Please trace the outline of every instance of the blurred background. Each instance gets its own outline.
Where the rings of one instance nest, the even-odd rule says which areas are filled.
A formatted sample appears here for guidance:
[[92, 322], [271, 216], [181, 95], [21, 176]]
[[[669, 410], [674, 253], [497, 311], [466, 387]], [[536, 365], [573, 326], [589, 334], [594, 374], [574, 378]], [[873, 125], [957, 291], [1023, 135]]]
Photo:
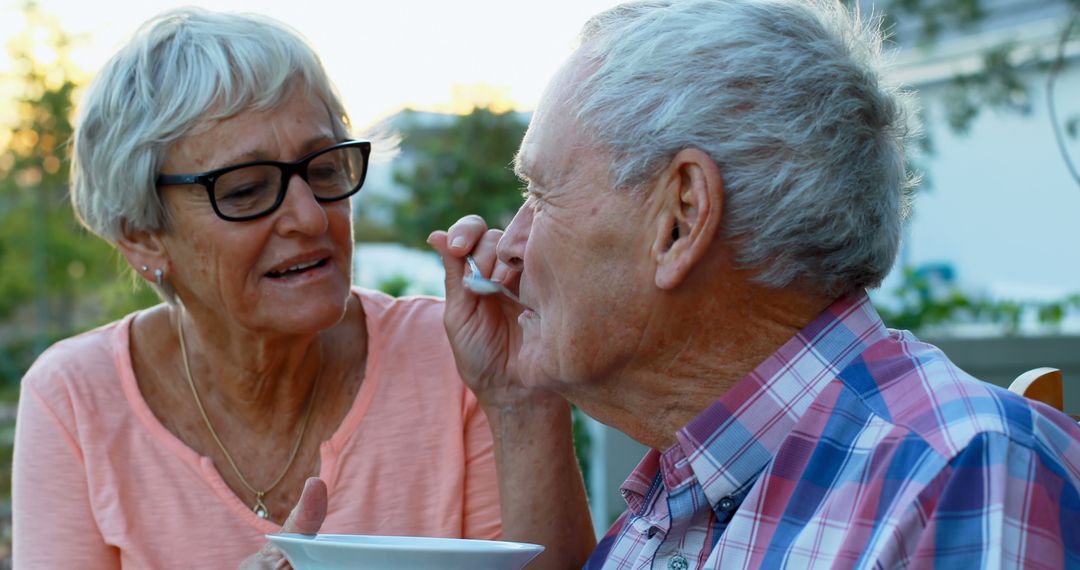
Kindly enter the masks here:
[[[1080, 414], [1080, 223], [1080, 140], [1080, 0], [847, 0], [865, 13], [883, 14], [893, 35], [887, 46], [894, 62], [893, 76], [918, 94], [923, 135], [912, 147], [910, 167], [922, 176], [896, 268], [873, 298], [891, 327], [910, 329], [938, 344], [968, 372], [1000, 384], [1037, 365], [1065, 370], [1067, 411]], [[407, 0], [354, 3], [217, 0], [213, 9], [262, 12], [291, 24], [312, 42], [340, 90], [359, 133], [373, 125], [389, 125], [402, 136], [401, 152], [394, 159], [373, 166], [356, 206], [356, 283], [396, 294], [442, 294], [442, 266], [422, 241], [433, 228], [444, 228], [465, 213], [479, 213], [496, 226], [504, 226], [522, 200], [509, 164], [545, 83], [572, 47], [579, 26], [591, 15], [618, 2], [607, 0]], [[68, 140], [82, 88], [115, 49], [147, 18], [178, 3], [166, 0], [80, 2], [75, 0], [1, 1], [0, 10], [0, 569], [10, 565], [10, 459], [20, 378], [35, 357], [51, 343], [158, 301], [148, 288], [137, 286], [112, 249], [77, 225], [67, 201]], [[602, 426], [581, 417], [578, 444], [598, 528], [605, 527], [623, 507], [616, 488], [641, 457], [641, 448]]]

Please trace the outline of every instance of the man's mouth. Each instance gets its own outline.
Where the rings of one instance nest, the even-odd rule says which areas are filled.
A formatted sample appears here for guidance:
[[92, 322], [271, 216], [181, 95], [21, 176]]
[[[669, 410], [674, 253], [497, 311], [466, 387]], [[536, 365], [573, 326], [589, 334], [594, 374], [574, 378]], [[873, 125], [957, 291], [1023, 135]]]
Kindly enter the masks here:
[[279, 270], [271, 271], [266, 274], [269, 278], [277, 279], [289, 277], [307, 272], [324, 266], [329, 262], [329, 258], [324, 258], [310, 262], [298, 264]]

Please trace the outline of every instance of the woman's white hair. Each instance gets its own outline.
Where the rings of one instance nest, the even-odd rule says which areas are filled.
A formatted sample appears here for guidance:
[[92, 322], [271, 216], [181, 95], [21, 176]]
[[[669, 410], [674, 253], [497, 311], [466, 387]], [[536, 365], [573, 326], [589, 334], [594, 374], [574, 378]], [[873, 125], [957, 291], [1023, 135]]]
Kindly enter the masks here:
[[908, 133], [907, 94], [885, 83], [879, 74], [881, 41], [878, 19], [865, 23], [832, 0], [649, 0], [621, 5], [596, 16], [583, 27], [580, 49], [593, 71], [573, 101], [579, 122], [613, 155], [611, 174], [616, 188], [640, 187], [681, 149], [696, 148], [708, 153], [720, 168], [724, 183], [723, 232], [734, 241], [738, 265], [755, 269], [757, 282], [779, 289], [793, 284], [834, 295], [879, 285], [895, 260], [912, 181], [905, 168], [904, 145]]
[[296, 89], [304, 89], [326, 105], [336, 136], [344, 139], [350, 130], [348, 116], [316, 53], [298, 32], [275, 20], [258, 15], [215, 12], [196, 8], [184, 8], [164, 12], [144, 24], [130, 41], [108, 61], [90, 85], [77, 116], [71, 172], [71, 199], [79, 219], [93, 232], [114, 243], [124, 230], [158, 231], [167, 227], [168, 217], [154, 183], [171, 144], [218, 121], [249, 110], [262, 111], [283, 103]]

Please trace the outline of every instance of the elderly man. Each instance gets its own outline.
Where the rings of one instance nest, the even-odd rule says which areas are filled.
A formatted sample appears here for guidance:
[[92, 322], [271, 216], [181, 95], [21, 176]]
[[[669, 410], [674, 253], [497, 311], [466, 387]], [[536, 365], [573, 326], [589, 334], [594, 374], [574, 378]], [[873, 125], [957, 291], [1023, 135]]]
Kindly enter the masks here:
[[[877, 29], [854, 21], [840, 5], [802, 0], [655, 0], [623, 5], [594, 17], [584, 28], [580, 46], [551, 81], [520, 148], [516, 168], [527, 185], [527, 199], [503, 235], [472, 216], [428, 240], [443, 256], [447, 274], [446, 323], [462, 374], [480, 398], [495, 432], [506, 537], [548, 543], [546, 567], [630, 568], [1072, 567], [1080, 565], [1080, 428], [1062, 414], [979, 381], [960, 370], [936, 348], [883, 325], [864, 291], [879, 284], [895, 261], [905, 207], [904, 115], [900, 93], [879, 75]], [[628, 508], [594, 550], [581, 482], [572, 453], [569, 402], [652, 448], [621, 488]], [[461, 285], [470, 253], [483, 273], [519, 292], [520, 302], [472, 293]]]

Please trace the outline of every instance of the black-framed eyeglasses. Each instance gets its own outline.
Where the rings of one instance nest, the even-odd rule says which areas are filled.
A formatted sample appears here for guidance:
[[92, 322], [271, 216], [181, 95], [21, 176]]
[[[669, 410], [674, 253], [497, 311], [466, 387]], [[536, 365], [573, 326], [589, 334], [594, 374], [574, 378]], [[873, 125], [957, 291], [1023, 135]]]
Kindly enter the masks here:
[[363, 185], [366, 175], [371, 146], [370, 141], [348, 140], [313, 152], [294, 162], [256, 161], [229, 166], [198, 174], [160, 174], [156, 180], [157, 186], [199, 184], [205, 188], [214, 211], [221, 219], [229, 221], [247, 221], [268, 215], [282, 205], [291, 177], [298, 174], [311, 189], [316, 200], [324, 203], [345, 199], [357, 193]]

